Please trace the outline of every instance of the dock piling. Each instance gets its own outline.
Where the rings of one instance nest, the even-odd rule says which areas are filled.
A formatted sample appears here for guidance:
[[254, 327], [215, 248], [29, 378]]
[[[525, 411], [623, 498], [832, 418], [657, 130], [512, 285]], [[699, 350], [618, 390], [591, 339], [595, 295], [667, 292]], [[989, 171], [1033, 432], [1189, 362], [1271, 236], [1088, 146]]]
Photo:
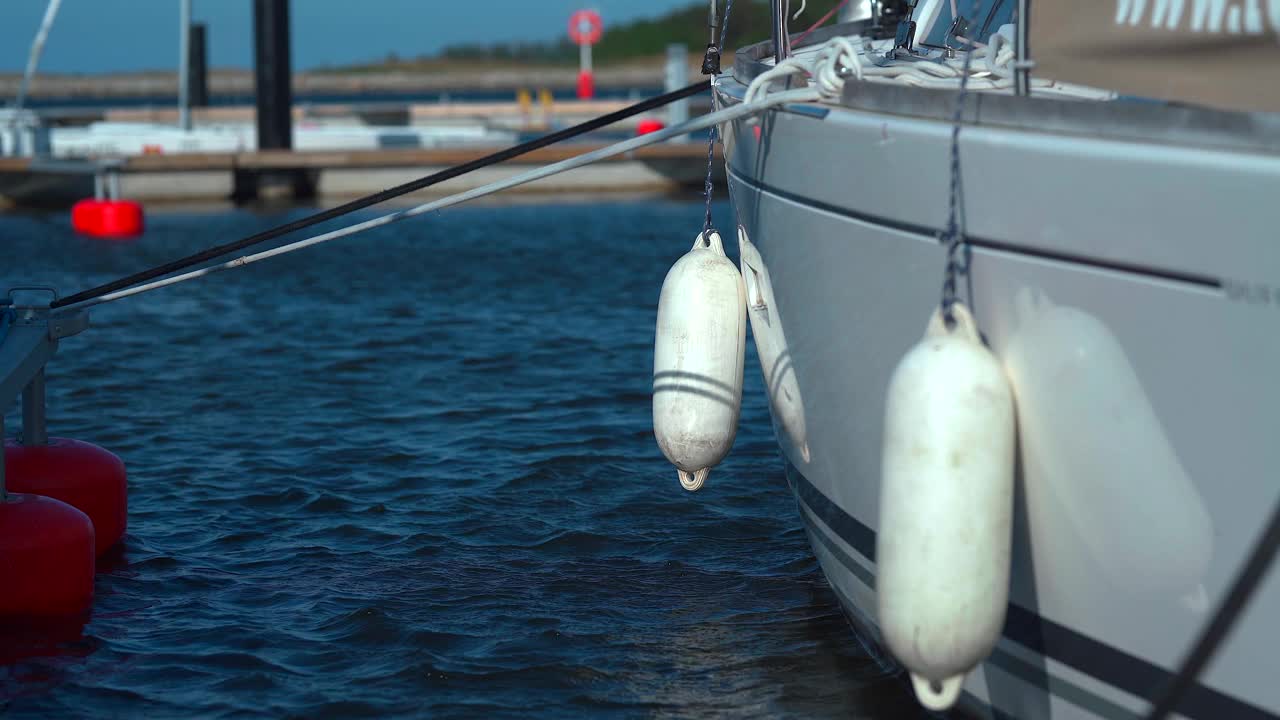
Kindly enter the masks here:
[[292, 149], [292, 99], [289, 12], [288, 0], [254, 0], [255, 76], [258, 150]]
[[188, 98], [190, 107], [205, 107], [209, 106], [207, 59], [207, 26], [203, 23], [194, 23], [190, 26], [188, 78], [189, 92]]
[[190, 51], [189, 47], [190, 33], [191, 0], [179, 0], [179, 17], [180, 30], [179, 37], [179, 96], [178, 100], [179, 110], [179, 127], [185, 132], [189, 132], [191, 127], [189, 95], [190, 73]]
[[[289, 11], [289, 0], [254, 0], [255, 78], [257, 141], [258, 150], [292, 150], [292, 86]], [[254, 171], [237, 171], [235, 196], [239, 199], [265, 198], [288, 199], [314, 196], [314, 180], [306, 174], [293, 170], [268, 168]]]

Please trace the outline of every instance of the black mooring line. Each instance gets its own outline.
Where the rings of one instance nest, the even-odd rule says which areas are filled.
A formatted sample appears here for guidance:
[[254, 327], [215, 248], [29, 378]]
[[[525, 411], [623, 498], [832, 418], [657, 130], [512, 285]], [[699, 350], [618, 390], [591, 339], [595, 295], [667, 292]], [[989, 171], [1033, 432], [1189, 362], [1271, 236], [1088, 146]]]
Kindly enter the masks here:
[[1265, 528], [1259, 535], [1246, 561], [1211, 620], [1203, 629], [1195, 644], [1170, 682], [1153, 705], [1147, 720], [1163, 720], [1178, 709], [1188, 692], [1196, 686], [1197, 680], [1216, 652], [1229, 635], [1235, 623], [1244, 612], [1271, 567], [1280, 546], [1280, 502], [1276, 503]]
[[601, 128], [630, 117], [709, 90], [710, 80], [703, 80], [680, 89], [647, 99], [622, 109], [479, 158], [346, 203], [239, 240], [209, 248], [200, 252], [54, 301], [50, 307], [56, 308], [74, 304], [175, 272], [213, 259], [368, 207], [460, 176], [468, 173]]

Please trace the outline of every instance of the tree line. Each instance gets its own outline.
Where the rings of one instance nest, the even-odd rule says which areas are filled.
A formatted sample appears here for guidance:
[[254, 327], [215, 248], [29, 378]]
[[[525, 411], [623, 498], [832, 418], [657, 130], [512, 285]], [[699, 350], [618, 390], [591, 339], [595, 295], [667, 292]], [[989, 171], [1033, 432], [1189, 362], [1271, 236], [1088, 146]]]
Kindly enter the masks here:
[[[706, 2], [693, 2], [686, 7], [674, 10], [658, 18], [641, 19], [618, 25], [610, 25], [607, 17], [604, 38], [592, 51], [595, 62], [606, 64], [653, 57], [664, 53], [668, 44], [680, 42], [696, 53], [706, 46], [708, 39], [707, 22], [708, 6]], [[578, 62], [578, 48], [566, 36], [554, 41], [457, 45], [444, 49], [437, 57], [449, 60], [549, 64], [569, 64]], [[768, 38], [770, 33], [770, 13], [768, 0], [735, 0], [730, 19], [727, 44], [730, 48]], [[807, 7], [802, 17], [791, 23], [793, 30], [805, 28], [837, 4], [838, 0], [807, 0]], [[792, 1], [793, 10], [800, 8], [799, 0]]]

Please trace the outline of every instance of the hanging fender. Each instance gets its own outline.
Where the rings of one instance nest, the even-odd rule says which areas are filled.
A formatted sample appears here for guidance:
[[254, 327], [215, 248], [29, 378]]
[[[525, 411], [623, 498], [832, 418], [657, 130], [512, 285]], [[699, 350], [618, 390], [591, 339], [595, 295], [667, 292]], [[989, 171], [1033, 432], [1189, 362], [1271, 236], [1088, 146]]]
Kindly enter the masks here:
[[798, 454], [800, 462], [809, 463], [811, 456], [807, 440], [807, 430], [804, 405], [786, 337], [779, 314], [769, 272], [759, 251], [750, 240], [745, 228], [738, 227], [739, 253], [747, 299], [747, 314], [770, 402], [770, 406], [780, 440], [784, 440]]
[[1001, 365], [981, 341], [973, 317], [963, 305], [954, 304], [954, 327], [948, 328], [939, 309], [931, 319], [923, 339], [904, 356], [892, 375], [887, 395], [877, 551], [878, 620], [890, 651], [910, 672], [917, 699], [930, 710], [945, 710], [956, 702], [967, 673], [988, 655], [1000, 635], [1007, 604], [1010, 571], [1015, 435], [1013, 395]]
[[713, 231], [698, 235], [691, 250], [671, 267], [661, 289], [657, 315], [653, 383], [653, 420], [656, 439], [663, 454], [676, 467], [680, 483], [686, 490], [695, 491], [702, 487], [711, 469], [727, 455], [735, 438], [741, 405], [745, 340], [745, 291], [742, 278], [735, 265], [726, 257], [720, 234]]

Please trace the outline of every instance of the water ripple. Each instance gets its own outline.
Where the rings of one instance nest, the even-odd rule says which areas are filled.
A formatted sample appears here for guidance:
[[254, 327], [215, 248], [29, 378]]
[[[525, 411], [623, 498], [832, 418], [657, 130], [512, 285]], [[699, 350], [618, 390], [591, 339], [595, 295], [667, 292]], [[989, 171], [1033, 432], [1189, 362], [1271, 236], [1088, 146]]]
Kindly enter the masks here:
[[[654, 313], [662, 278], [702, 220], [693, 202], [645, 201], [458, 209], [95, 310], [91, 331], [66, 341], [48, 371], [51, 431], [99, 443], [122, 456], [130, 470], [130, 525], [123, 549], [101, 563], [95, 607], [86, 627], [0, 632], [0, 716], [9, 717], [468, 717], [663, 716], [917, 717], [916, 705], [885, 664], [862, 651], [818, 570], [781, 473], [754, 358], [749, 358], [744, 413], [734, 453], [696, 497], [682, 492], [651, 436], [649, 395]], [[302, 214], [238, 210], [151, 214], [147, 236], [133, 243], [101, 243], [71, 235], [63, 214], [0, 216], [0, 229], [14, 262], [0, 270], [6, 284], [46, 282], [70, 292]]]

